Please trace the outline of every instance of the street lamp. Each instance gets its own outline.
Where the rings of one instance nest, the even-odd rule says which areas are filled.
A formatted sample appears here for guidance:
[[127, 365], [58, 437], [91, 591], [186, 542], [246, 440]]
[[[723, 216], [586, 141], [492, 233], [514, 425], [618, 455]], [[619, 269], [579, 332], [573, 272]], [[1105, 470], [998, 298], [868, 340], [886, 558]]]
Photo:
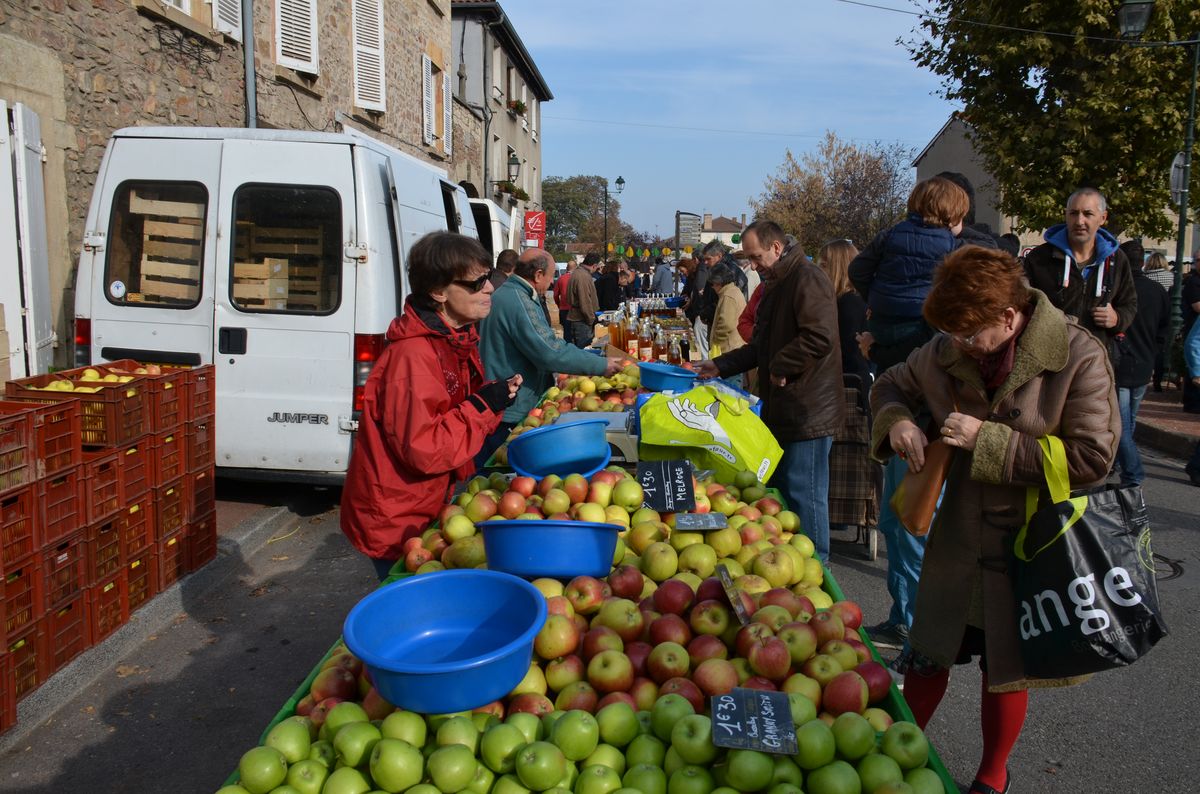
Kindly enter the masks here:
[[[603, 180], [604, 200], [604, 204], [603, 208], [604, 218], [604, 237], [601, 248], [602, 248], [601, 254], [604, 259], [607, 259], [608, 233], [608, 200], [609, 192], [607, 179]], [[618, 194], [622, 192], [625, 185], [625, 181], [622, 176], [618, 176], [614, 193]]]
[[498, 185], [508, 182], [515, 186], [520, 172], [521, 162], [515, 153], [511, 153], [507, 163], [507, 179], [492, 181], [491, 184]]
[[[1182, 166], [1182, 180], [1178, 203], [1178, 227], [1176, 257], [1170, 306], [1170, 321], [1168, 335], [1168, 367], [1173, 367], [1176, 340], [1182, 324], [1181, 306], [1182, 300], [1182, 271], [1185, 253], [1185, 238], [1189, 205], [1189, 184], [1195, 125], [1197, 80], [1200, 75], [1200, 37], [1194, 34], [1189, 40], [1155, 43], [1145, 43], [1140, 46], [1191, 46], [1193, 59]], [[1118, 11], [1118, 24], [1122, 38], [1135, 40], [1141, 37], [1147, 26], [1154, 7], [1154, 0], [1126, 0]], [[1193, 268], [1197, 267], [1199, 263], [1193, 261]]]

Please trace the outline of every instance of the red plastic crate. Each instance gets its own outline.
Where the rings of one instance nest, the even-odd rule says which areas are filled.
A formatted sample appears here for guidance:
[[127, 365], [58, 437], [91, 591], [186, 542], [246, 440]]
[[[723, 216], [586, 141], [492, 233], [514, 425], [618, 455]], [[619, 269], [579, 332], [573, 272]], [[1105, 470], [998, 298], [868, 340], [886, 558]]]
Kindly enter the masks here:
[[187, 517], [186, 485], [183, 478], [179, 478], [153, 490], [156, 522], [156, 539], [161, 539], [179, 532], [185, 528]]
[[42, 547], [53, 544], [86, 525], [84, 500], [82, 486], [83, 471], [81, 466], [73, 466], [40, 480], [36, 483], [38, 520], [38, 545]]
[[153, 457], [154, 461], [153, 486], [159, 487], [168, 482], [182, 476], [187, 470], [186, 461], [186, 441], [183, 429], [178, 429], [171, 431], [157, 434], [153, 436]]
[[39, 622], [7, 639], [7, 650], [12, 672], [11, 682], [13, 702], [18, 703], [45, 681], [45, 666], [43, 656], [43, 647]]
[[215, 463], [215, 422], [210, 418], [187, 423], [186, 439], [187, 443], [187, 468], [189, 472], [212, 467]]
[[88, 523], [94, 523], [112, 516], [121, 507], [123, 494], [122, 471], [118, 456], [118, 449], [117, 450], [95, 451], [85, 453], [83, 467], [84, 473], [82, 486], [85, 495], [86, 517]]
[[216, 513], [215, 509], [197, 519], [193, 519], [189, 524], [187, 541], [188, 551], [187, 569], [189, 573], [199, 569], [215, 558], [217, 551], [217, 536]]
[[93, 585], [88, 592], [88, 613], [91, 645], [98, 644], [127, 622], [129, 614], [128, 609], [127, 571], [124, 566], [119, 571], [109, 578]]
[[128, 606], [130, 615], [155, 596], [159, 591], [158, 556], [156, 550], [147, 549], [127, 562]]
[[197, 516], [203, 516], [215, 510], [215, 471], [213, 467], [188, 474], [187, 477], [188, 510], [187, 515], [189, 520]]
[[0, 647], [0, 735], [16, 724], [16, 704], [13, 690], [14, 686], [11, 658], [5, 647]]
[[187, 539], [186, 532], [178, 532], [158, 541], [159, 592], [164, 591], [187, 573]]
[[136, 441], [121, 445], [117, 450], [119, 463], [122, 470], [122, 502], [130, 502], [148, 491], [154, 484], [154, 436], [146, 435]]
[[117, 519], [121, 534], [122, 547], [126, 560], [132, 559], [142, 551], [153, 548], [156, 540], [156, 524], [154, 518], [154, 495], [151, 490], [128, 505], [118, 513]]
[[82, 591], [73, 599], [47, 612], [42, 619], [42, 640], [44, 644], [43, 657], [45, 664], [44, 674], [47, 679], [59, 671], [90, 646], [90, 626], [87, 613], [87, 599]]
[[0, 409], [30, 411], [32, 418], [33, 442], [31, 460], [33, 466], [32, 479], [39, 479], [79, 464], [81, 459], [80, 422], [80, 404], [76, 399], [56, 403], [44, 404], [29, 402], [0, 400]]
[[188, 409], [185, 417], [185, 421], [194, 421], [213, 417], [215, 413], [215, 368], [212, 364], [188, 370]]
[[32, 482], [37, 475], [33, 462], [33, 413], [28, 406], [9, 403], [0, 403], [0, 494]]
[[35, 492], [33, 486], [25, 486], [0, 498], [0, 571], [6, 571], [14, 564], [23, 559], [28, 557], [38, 550], [36, 523]]
[[58, 541], [55, 545], [45, 547], [42, 551], [42, 585], [44, 610], [48, 613], [68, 601], [83, 593], [90, 581], [88, 573], [86, 532], [80, 531]]
[[90, 585], [109, 577], [124, 566], [125, 557], [123, 552], [120, 516], [112, 516], [95, 523], [87, 527], [86, 552], [87, 578]]
[[78, 388], [68, 391], [44, 390], [48, 384], [65, 379], [60, 373], [23, 378], [6, 384], [7, 399], [11, 401], [55, 404], [71, 400], [79, 401], [80, 423], [80, 441], [85, 446], [109, 447], [131, 441], [146, 433], [149, 420], [149, 384], [135, 379], [126, 383], [110, 383], [99, 381], [75, 381], [78, 387], [98, 390], [94, 392], [82, 391]]
[[0, 602], [0, 610], [3, 614], [5, 637], [11, 638], [37, 623], [44, 611], [41, 583], [41, 574], [40, 555], [36, 554], [6, 568], [3, 575], [3, 598]]

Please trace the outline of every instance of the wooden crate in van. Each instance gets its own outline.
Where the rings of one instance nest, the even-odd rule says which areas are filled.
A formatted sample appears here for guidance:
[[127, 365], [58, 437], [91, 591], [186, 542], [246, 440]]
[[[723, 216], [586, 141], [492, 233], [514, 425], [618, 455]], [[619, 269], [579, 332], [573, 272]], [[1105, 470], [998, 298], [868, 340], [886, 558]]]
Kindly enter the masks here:
[[233, 267], [233, 277], [235, 281], [241, 281], [271, 279], [287, 279], [289, 275], [288, 259], [264, 258], [262, 262], [244, 261], [235, 261]]
[[323, 251], [322, 236], [322, 227], [302, 228], [272, 227], [254, 226], [250, 233], [250, 255], [255, 258], [259, 257], [297, 255], [321, 255]]
[[237, 300], [287, 300], [289, 291], [287, 278], [269, 278], [267, 279], [248, 279], [235, 281], [233, 285], [233, 297]]
[[[139, 292], [147, 296], [186, 301], [198, 299], [203, 245], [203, 227], [197, 219], [183, 216], [168, 218], [159, 214], [159, 220], [144, 220]], [[166, 211], [174, 205], [186, 210], [192, 205], [180, 202], [147, 201], [143, 199], [140, 204], [157, 211]]]

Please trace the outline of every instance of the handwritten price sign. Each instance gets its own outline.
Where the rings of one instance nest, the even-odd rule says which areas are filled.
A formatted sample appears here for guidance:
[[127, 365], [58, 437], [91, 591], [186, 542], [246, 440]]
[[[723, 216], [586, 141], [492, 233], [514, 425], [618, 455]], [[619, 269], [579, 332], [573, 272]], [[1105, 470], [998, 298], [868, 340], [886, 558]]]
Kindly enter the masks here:
[[782, 755], [794, 755], [798, 748], [787, 694], [744, 688], [735, 688], [729, 694], [712, 697], [711, 702], [713, 741], [715, 746], [733, 749], [747, 749]]

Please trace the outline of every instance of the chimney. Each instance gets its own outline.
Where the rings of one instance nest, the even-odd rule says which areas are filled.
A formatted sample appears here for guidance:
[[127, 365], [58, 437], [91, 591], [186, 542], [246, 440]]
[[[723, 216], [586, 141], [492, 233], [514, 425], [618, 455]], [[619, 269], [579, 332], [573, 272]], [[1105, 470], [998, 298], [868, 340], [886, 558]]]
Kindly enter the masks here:
[[746, 214], [742, 212], [741, 217], [741, 227], [744, 229], [746, 226]]
[[711, 230], [712, 226], [712, 217], [713, 217], [711, 213], [704, 213], [703, 218], [703, 224], [702, 228], [707, 231]]

